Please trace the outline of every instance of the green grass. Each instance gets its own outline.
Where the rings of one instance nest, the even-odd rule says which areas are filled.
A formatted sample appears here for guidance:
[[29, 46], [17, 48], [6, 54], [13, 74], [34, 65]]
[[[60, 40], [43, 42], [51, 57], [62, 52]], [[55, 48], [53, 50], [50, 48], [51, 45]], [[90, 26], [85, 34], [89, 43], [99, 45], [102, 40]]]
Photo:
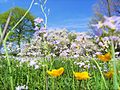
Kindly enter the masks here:
[[[10, 76], [14, 77], [13, 78], [13, 85], [14, 89], [19, 85], [27, 85], [29, 89], [30, 90], [54, 90], [52, 89], [57, 90], [113, 90], [114, 86], [113, 85], [113, 78], [109, 79], [105, 77], [104, 76], [106, 84], [106, 85], [108, 88], [105, 87], [105, 84], [103, 80], [100, 72], [98, 68], [95, 68], [97, 69], [91, 67], [90, 69], [85, 69], [81, 68], [74, 64], [75, 59], [71, 59], [55, 58], [52, 59], [52, 63], [51, 65], [51, 61], [48, 61], [42, 58], [41, 60], [40, 58], [40, 62], [42, 59], [44, 66], [41, 65], [39, 69], [34, 69], [34, 67], [28, 67], [28, 62], [24, 63], [20, 65], [20, 62], [16, 61], [18, 60], [10, 59], [11, 63], [11, 67], [12, 71], [11, 75], [10, 75], [9, 70], [7, 64], [7, 60], [3, 59], [0, 60], [0, 71], [1, 69], [0, 78], [0, 90], [11, 90], [10, 83], [9, 75]], [[91, 78], [87, 80], [83, 80], [79, 81], [75, 79], [73, 75], [73, 71], [88, 71]], [[63, 74], [60, 76], [56, 78], [54, 78], [48, 75], [46, 71], [49, 70], [60, 68], [60, 67], [64, 67], [65, 70]], [[118, 61], [117, 64], [117, 69], [119, 72], [120, 68], [120, 61]], [[90, 65], [96, 65], [94, 61], [92, 60], [91, 59]], [[118, 73], [118, 81], [120, 84], [120, 73]], [[98, 65], [102, 65], [100, 63], [102, 62], [98, 61], [97, 60]], [[103, 70], [102, 72], [102, 73], [104, 77]], [[54, 88], [53, 86], [54, 84]]]

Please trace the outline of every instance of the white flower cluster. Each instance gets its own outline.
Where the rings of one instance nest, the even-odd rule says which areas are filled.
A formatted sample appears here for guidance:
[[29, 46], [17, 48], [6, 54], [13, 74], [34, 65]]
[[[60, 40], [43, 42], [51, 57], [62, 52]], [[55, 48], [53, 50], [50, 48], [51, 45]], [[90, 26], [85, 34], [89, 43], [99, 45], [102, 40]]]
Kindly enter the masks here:
[[102, 51], [100, 52], [106, 52], [110, 51], [111, 43], [111, 41], [113, 41], [115, 48], [115, 52], [119, 52], [120, 54], [120, 17], [118, 16], [112, 16], [110, 17], [104, 16], [102, 21], [98, 21], [98, 23], [93, 25], [92, 26], [94, 30], [93, 31], [94, 35], [96, 36], [95, 41], [96, 39], [96, 43], [98, 46], [98, 50], [99, 50], [98, 52]]
[[28, 86], [22, 85], [24, 86], [17, 86], [15, 90], [28, 90]]
[[39, 36], [36, 37], [36, 36], [32, 39], [30, 44], [25, 45], [23, 49], [20, 51], [22, 52], [18, 54], [24, 56], [34, 56], [38, 57], [37, 56], [41, 57], [48, 56], [54, 56], [67, 57], [76, 58], [83, 55], [85, 56], [88, 53], [92, 55], [92, 54], [96, 49], [97, 48], [93, 42], [92, 41], [90, 36], [85, 33], [77, 33], [69, 32], [65, 29], [60, 29], [62, 30], [55, 30], [57, 31], [53, 30], [49, 31], [49, 30], [45, 33], [40, 33]]
[[[18, 45], [17, 46], [16, 42], [7, 42], [6, 46], [8, 51], [8, 53], [13, 54], [14, 54], [18, 53], [20, 49]], [[4, 48], [5, 47], [1, 46], [0, 51], [1, 54], [4, 54], [5, 52]]]
[[97, 67], [96, 66], [92, 64], [91, 63], [91, 57], [90, 56], [86, 56], [86, 57], [81, 56], [80, 59], [76, 59], [74, 62], [74, 64], [80, 67], [80, 69], [84, 70], [88, 69], [93, 68], [93, 69]]

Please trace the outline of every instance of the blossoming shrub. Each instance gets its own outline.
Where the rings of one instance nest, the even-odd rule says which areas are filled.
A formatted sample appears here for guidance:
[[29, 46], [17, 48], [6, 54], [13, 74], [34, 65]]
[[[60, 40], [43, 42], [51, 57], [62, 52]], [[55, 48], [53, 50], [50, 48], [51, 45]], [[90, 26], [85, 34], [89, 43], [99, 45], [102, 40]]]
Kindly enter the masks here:
[[103, 17], [104, 19], [103, 21], [99, 21], [98, 24], [93, 25], [91, 26], [95, 29], [93, 30], [95, 37], [94, 42], [97, 44], [99, 49], [97, 50], [96, 51], [104, 53], [109, 52], [110, 52], [111, 46], [111, 40], [113, 40], [116, 53], [117, 51], [119, 55], [120, 49], [120, 17], [116, 16], [113, 16], [109, 17], [105, 16]]
[[90, 37], [90, 36], [85, 33], [73, 33], [69, 32], [65, 29], [62, 30], [58, 30], [54, 31], [55, 30], [44, 32], [45, 33], [41, 32], [36, 38], [36, 36], [32, 39], [30, 44], [26, 44], [26, 46], [24, 46], [23, 51], [22, 50], [21, 54], [26, 55], [41, 56], [52, 55], [66, 57], [71, 57], [75, 58], [76, 56], [76, 58], [83, 55], [85, 56], [88, 52], [91, 56], [97, 48], [93, 42], [92, 41]]

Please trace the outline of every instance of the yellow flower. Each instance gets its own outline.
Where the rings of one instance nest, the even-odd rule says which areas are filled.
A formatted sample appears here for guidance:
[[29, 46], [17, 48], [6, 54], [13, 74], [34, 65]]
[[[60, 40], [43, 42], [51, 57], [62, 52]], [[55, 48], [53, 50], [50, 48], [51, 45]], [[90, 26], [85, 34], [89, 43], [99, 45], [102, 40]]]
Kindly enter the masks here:
[[54, 77], [57, 77], [61, 75], [62, 73], [63, 75], [64, 69], [63, 67], [62, 67], [58, 69], [54, 69], [51, 71], [47, 71], [48, 74]]
[[105, 72], [105, 75], [107, 78], [112, 78], [114, 73], [114, 71], [112, 70], [110, 72], [109, 70], [106, 74]]
[[100, 60], [106, 62], [110, 60], [111, 60], [111, 55], [109, 51], [108, 53], [107, 53], [104, 55], [97, 55]]
[[90, 78], [88, 74], [88, 72], [73, 72], [74, 75], [77, 80], [85, 80]]

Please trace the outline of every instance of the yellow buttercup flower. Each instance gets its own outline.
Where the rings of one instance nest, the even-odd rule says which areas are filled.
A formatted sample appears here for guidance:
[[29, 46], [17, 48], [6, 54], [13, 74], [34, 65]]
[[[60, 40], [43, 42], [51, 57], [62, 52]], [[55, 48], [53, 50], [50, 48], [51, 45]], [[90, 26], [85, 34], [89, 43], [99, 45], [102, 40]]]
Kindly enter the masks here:
[[111, 55], [109, 51], [108, 53], [107, 53], [104, 55], [97, 55], [100, 60], [106, 62], [110, 60], [111, 60]]
[[85, 80], [90, 78], [88, 74], [88, 72], [73, 72], [74, 75], [77, 80]]
[[58, 69], [54, 69], [51, 71], [47, 71], [48, 74], [54, 77], [57, 77], [63, 74], [64, 70], [64, 68], [62, 67]]
[[114, 73], [114, 71], [112, 70], [110, 72], [109, 70], [106, 74], [105, 72], [105, 75], [107, 78], [112, 78]]

